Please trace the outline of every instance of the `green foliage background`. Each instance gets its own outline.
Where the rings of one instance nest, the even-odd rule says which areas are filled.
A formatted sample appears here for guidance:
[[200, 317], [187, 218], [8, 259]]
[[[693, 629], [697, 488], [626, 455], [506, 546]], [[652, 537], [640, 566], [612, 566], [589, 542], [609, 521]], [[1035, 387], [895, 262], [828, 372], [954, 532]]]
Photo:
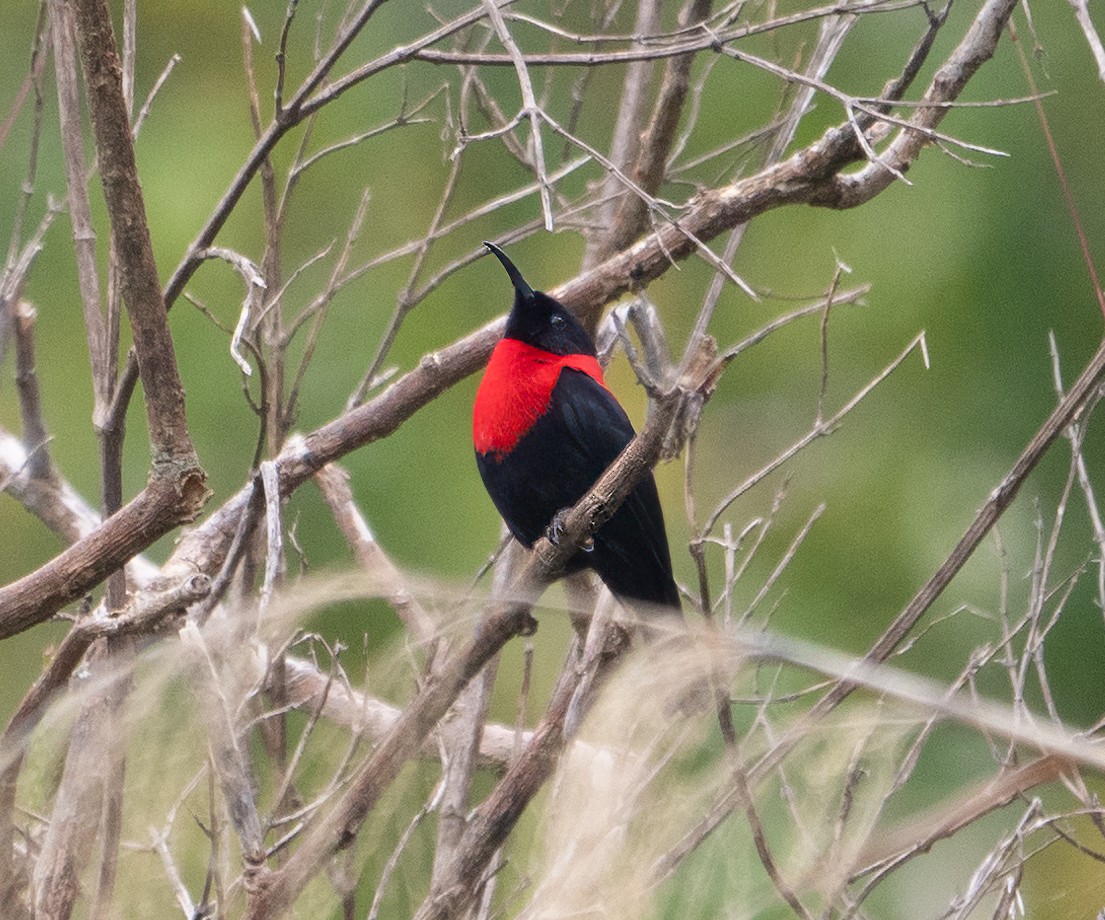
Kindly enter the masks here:
[[[773, 533], [745, 584], [747, 602], [817, 503], [827, 510], [769, 599], [776, 629], [861, 653], [942, 560], [1055, 402], [1046, 335], [1054, 330], [1068, 383], [1097, 346], [1103, 322], [1034, 107], [1023, 104], [955, 110], [941, 127], [956, 137], [1009, 153], [1001, 158], [968, 152], [978, 170], [929, 148], [903, 182], [852, 213], [788, 207], [753, 222], [735, 266], [744, 279], [783, 298], [814, 298], [826, 287], [837, 258], [853, 270], [842, 284], [872, 283], [866, 307], [840, 307], [830, 322], [829, 408], [838, 406], [924, 328], [933, 366], [911, 358], [829, 439], [817, 443], [787, 468], [788, 492]], [[143, 98], [172, 53], [182, 55], [138, 139], [139, 162], [161, 275], [167, 278], [236, 171], [252, 143], [241, 63], [239, 7], [209, 0], [173, 0], [140, 8], [138, 97]], [[389, 438], [347, 457], [356, 495], [384, 547], [405, 569], [465, 586], [496, 544], [499, 523], [472, 464], [468, 426], [475, 379], [444, 395]], [[449, 166], [440, 99], [427, 110], [437, 120], [385, 134], [320, 165], [303, 182], [284, 254], [287, 271], [345, 232], [364, 186], [373, 196], [358, 253], [363, 258], [423, 235]], [[706, 411], [697, 476], [699, 513], [806, 430], [816, 410], [820, 372], [817, 322], [782, 331], [735, 362]], [[38, 309], [38, 367], [55, 458], [62, 473], [90, 500], [99, 491], [87, 361], [66, 216], [55, 222], [26, 294]], [[1105, 253], [1105, 209], [1100, 207], [1105, 143], [1105, 92], [1068, 4], [1034, 4], [1038, 54], [1021, 16], [1016, 17], [1071, 186], [1097, 260]], [[194, 435], [217, 505], [245, 482], [257, 430], [223, 334], [182, 299], [171, 315]], [[306, 431], [336, 416], [375, 349], [411, 265], [403, 259], [374, 271], [337, 297], [306, 380], [298, 426]], [[1091, 725], [1105, 710], [1105, 632], [1089, 578], [1082, 578], [1047, 645], [1059, 711], [1072, 725]], [[449, 278], [408, 320], [389, 359], [400, 370], [507, 309], [510, 295], [497, 265], [485, 260]], [[933, 616], [971, 607], [925, 636], [904, 664], [937, 677], [952, 677], [992, 629], [979, 618], [997, 609], [1000, 565], [991, 541], [952, 586]], [[715, 67], [691, 148], [704, 151], [765, 121], [779, 99], [778, 83], [751, 67], [722, 60]], [[920, 33], [923, 16], [917, 11], [861, 20], [828, 76], [846, 92], [875, 95]], [[1040, 520], [1050, 521], [1067, 469], [1067, 450], [1055, 448], [1000, 525], [1013, 578], [1010, 606], [1024, 605]], [[352, 92], [323, 114], [311, 143], [314, 149], [394, 118], [404, 87], [397, 71]], [[1028, 886], [1043, 916], [1089, 915], [1105, 898], [1101, 885], [1078, 881], [1089, 862], [1066, 853]], [[0, 580], [6, 583], [44, 563], [61, 547], [12, 500], [0, 501]], [[64, 627], [50, 624], [0, 644], [0, 715], [9, 714]], [[289, 514], [312, 571], [349, 565], [348, 553], [311, 487], [293, 498]], [[537, 235], [510, 250], [534, 286], [548, 289], [577, 272], [583, 243], [576, 234]], [[680, 348], [711, 276], [707, 265], [689, 261], [649, 288]], [[26, 73], [38, 6], [9, 3], [0, 32], [0, 108], [7, 111]], [[470, 152], [452, 214], [527, 182], [520, 169], [491, 144]], [[432, 21], [422, 7], [392, 0], [346, 59], [357, 62], [416, 35]], [[27, 162], [29, 119], [24, 111], [0, 153], [0, 240], [7, 240]], [[42, 214], [45, 195], [65, 196], [52, 78], [47, 80], [39, 170], [30, 221]], [[784, 310], [778, 299], [755, 303], [729, 287], [711, 330], [721, 344], [730, 344]], [[976, 103], [1030, 94], [1009, 37], [966, 93]], [[432, 263], [439, 266], [539, 213], [533, 196], [441, 243]], [[679, 579], [691, 579], [680, 461], [658, 470]], [[230, 326], [241, 303], [241, 283], [222, 265], [209, 264], [188, 288]], [[259, 259], [264, 227], [255, 186], [218, 242]], [[1058, 571], [1073, 571], [1096, 557], [1085, 512], [1076, 499], [1067, 517]], [[252, 6], [264, 40], [253, 50], [267, 105], [283, 3]], [[127, 495], [143, 485], [148, 462], [141, 400], [136, 399], [128, 420]], [[357, 649], [366, 624], [391, 623], [383, 609], [355, 607], [324, 618], [322, 625]], [[581, 130], [598, 135], [616, 100], [620, 69], [601, 73]], [[946, 760], [925, 771], [938, 798], [944, 772], [971, 773], [988, 762], [987, 752], [948, 745]], [[410, 100], [420, 99], [454, 75], [421, 63], [401, 72]], [[734, 526], [767, 512], [784, 479], [778, 475], [732, 509]], [[644, 396], [622, 358], [609, 378], [638, 422], [644, 417]], [[833, 101], [821, 96], [798, 137], [803, 144], [843, 116]], [[559, 649], [541, 666], [542, 641], [560, 643], [561, 618], [546, 614], [538, 638], [538, 680], [552, 679]], [[976, 7], [957, 5], [932, 57], [938, 61], [957, 42]], [[9, 354], [0, 386], [0, 425], [19, 431]], [[1103, 483], [1105, 448], [1098, 418], [1084, 448], [1092, 477]], [[514, 74], [504, 67], [491, 82], [507, 110], [518, 103]], [[296, 289], [303, 304], [326, 282], [326, 265], [307, 273]], [[305, 39], [289, 62], [292, 86], [307, 70]], [[107, 226], [94, 182], [101, 257], [106, 254]], [[312, 30], [316, 4], [304, 3], [295, 29]], [[299, 134], [275, 156], [286, 167]], [[465, 7], [446, 1], [437, 12], [450, 18]], [[564, 184], [582, 192], [579, 174]], [[168, 540], [150, 554], [164, 559]]]

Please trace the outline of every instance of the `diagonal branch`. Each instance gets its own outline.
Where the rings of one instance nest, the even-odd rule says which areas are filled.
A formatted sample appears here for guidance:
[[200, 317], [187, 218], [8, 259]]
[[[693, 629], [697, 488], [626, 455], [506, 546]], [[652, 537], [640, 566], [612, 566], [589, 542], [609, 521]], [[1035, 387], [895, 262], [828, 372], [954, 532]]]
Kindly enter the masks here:
[[[646, 59], [628, 63], [622, 84], [623, 89], [609, 150], [609, 159], [620, 173], [630, 175], [648, 196], [655, 195], [659, 187], [659, 182], [650, 187], [640, 182], [641, 175], [634, 175], [634, 164], [649, 155], [658, 156], [662, 163], [666, 158], [668, 149], [647, 150], [649, 144], [655, 144], [656, 139], [642, 133], [642, 126], [646, 113], [647, 92], [653, 70], [653, 61]], [[619, 182], [617, 174], [612, 171], [604, 177], [598, 195], [601, 200], [597, 210], [599, 232], [589, 238], [583, 261], [583, 267], [591, 267], [636, 238], [647, 223], [648, 201], [630, 192]], [[654, 0], [644, 0], [638, 6], [634, 32], [644, 40], [659, 30], [662, 4]], [[683, 96], [667, 97], [662, 89], [652, 119], [671, 118], [678, 122]], [[622, 213], [626, 206], [634, 203], [639, 214], [638, 232], [625, 231]], [[673, 66], [685, 66], [688, 73], [693, 54], [669, 60], [663, 89], [668, 88]]]
[[989, 0], [978, 13], [966, 35], [934, 75], [916, 110], [909, 120], [909, 127], [902, 128], [886, 150], [854, 175], [839, 176], [811, 203], [834, 208], [850, 208], [866, 202], [889, 186], [897, 173], [904, 173], [932, 138], [931, 134], [950, 110], [948, 103], [956, 99], [980, 67], [990, 59], [1016, 5], [1012, 0]]
[[582, 678], [582, 671], [567, 667], [562, 674], [545, 714], [536, 728], [523, 754], [512, 763], [507, 773], [469, 818], [458, 846], [458, 857], [450, 867], [447, 878], [439, 890], [426, 899], [415, 915], [415, 920], [448, 920], [463, 916], [482, 889], [471, 881], [481, 878], [493, 855], [506, 841], [525, 808], [544, 784], [558, 762], [567, 740], [566, 723], [570, 708]]
[[[193, 518], [206, 491], [195, 479], [186, 480], [183, 494], [175, 482], [154, 476], [144, 490], [123, 508], [38, 570], [0, 589], [0, 639], [7, 638], [48, 619], [66, 605], [78, 599], [162, 536]], [[59, 500], [67, 501], [64, 491]]]

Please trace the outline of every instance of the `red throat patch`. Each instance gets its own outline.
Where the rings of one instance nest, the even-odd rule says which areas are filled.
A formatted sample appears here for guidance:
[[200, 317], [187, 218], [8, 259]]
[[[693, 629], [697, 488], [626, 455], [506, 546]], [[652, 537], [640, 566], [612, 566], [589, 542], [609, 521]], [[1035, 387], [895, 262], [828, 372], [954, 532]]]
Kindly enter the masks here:
[[583, 354], [556, 355], [514, 339], [504, 339], [495, 347], [477, 392], [473, 412], [473, 438], [476, 451], [497, 459], [510, 452], [521, 438], [547, 409], [550, 397], [563, 368], [581, 370], [605, 388], [601, 367], [595, 358]]

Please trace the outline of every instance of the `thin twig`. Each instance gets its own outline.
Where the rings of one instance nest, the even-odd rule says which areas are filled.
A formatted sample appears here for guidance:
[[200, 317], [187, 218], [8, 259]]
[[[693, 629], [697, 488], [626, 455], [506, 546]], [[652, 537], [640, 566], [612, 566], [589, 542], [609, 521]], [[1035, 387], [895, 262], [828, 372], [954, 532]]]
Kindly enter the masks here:
[[810, 430], [730, 492], [719, 502], [702, 527], [701, 532], [703, 536], [711, 532], [724, 512], [731, 504], [813, 442], [835, 430], [851, 411], [885, 380], [914, 352], [922, 348], [926, 333], [921, 332], [888, 364], [873, 378], [856, 392], [845, 404], [826, 420], [814, 423]]
[[84, 156], [84, 142], [80, 119], [76, 29], [73, 5], [62, 0], [50, 0], [56, 77], [58, 92], [59, 117], [65, 156], [69, 213], [72, 224], [78, 279], [84, 313], [89, 359], [91, 364], [96, 417], [102, 418], [107, 409], [111, 382], [107, 379], [108, 347], [107, 331], [100, 301], [100, 280], [95, 251], [96, 235], [92, 220], [86, 177], [88, 171]]
[[497, 0], [483, 0], [483, 6], [495, 30], [497, 37], [509, 53], [517, 75], [522, 98], [521, 116], [529, 121], [533, 146], [533, 155], [546, 231], [552, 232], [554, 226], [552, 206], [540, 127], [544, 114], [536, 100], [526, 61], [507, 27]]

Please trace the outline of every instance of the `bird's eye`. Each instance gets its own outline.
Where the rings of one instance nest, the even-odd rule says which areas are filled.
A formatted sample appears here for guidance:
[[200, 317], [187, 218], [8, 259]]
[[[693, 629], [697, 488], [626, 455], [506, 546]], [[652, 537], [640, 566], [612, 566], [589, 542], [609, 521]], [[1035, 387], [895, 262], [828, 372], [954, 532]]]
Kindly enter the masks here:
[[553, 327], [559, 328], [565, 326], [565, 318], [558, 314], [553, 314], [550, 321]]

